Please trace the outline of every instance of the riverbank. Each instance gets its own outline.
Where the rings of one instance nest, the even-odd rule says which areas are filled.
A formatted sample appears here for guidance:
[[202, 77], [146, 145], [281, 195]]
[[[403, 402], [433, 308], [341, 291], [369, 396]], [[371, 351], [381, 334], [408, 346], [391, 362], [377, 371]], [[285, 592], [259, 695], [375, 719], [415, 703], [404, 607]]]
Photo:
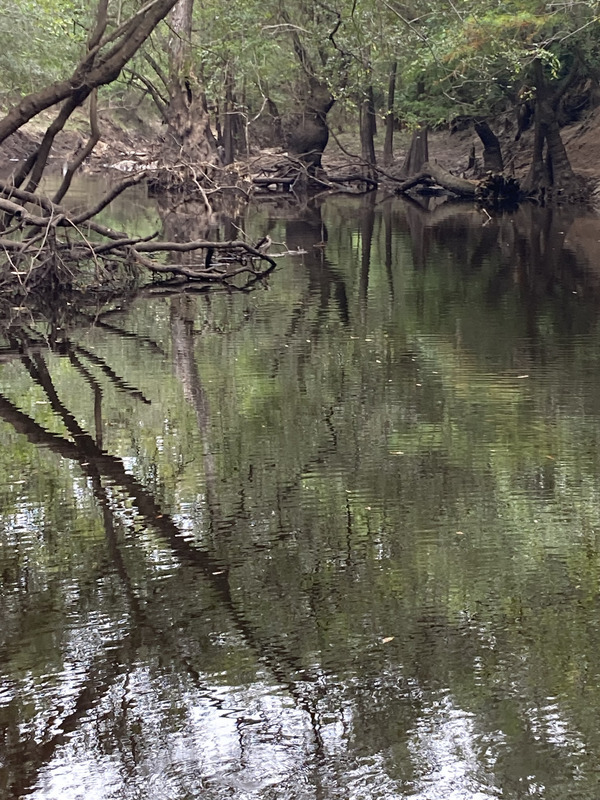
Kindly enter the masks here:
[[[83, 167], [86, 171], [123, 173], [146, 167], [155, 161], [161, 145], [161, 129], [159, 124], [130, 114], [120, 119], [120, 110], [106, 109], [101, 114], [102, 138]], [[562, 137], [573, 169], [589, 183], [591, 200], [600, 202], [600, 108], [588, 113], [580, 120], [562, 129]], [[482, 144], [472, 128], [453, 132], [449, 130], [435, 131], [429, 134], [429, 158], [455, 174], [467, 172], [473, 147], [477, 161], [482, 162]], [[5, 175], [13, 164], [23, 160], [41, 140], [50, 119], [40, 115], [36, 120], [13, 135], [0, 146], [0, 168]], [[507, 172], [522, 180], [527, 173], [531, 159], [533, 130], [526, 131], [516, 143], [511, 125], [505, 125], [505, 130], [499, 134]], [[331, 174], [361, 162], [356, 132], [342, 132], [331, 136], [323, 158], [324, 167]], [[59, 170], [87, 142], [87, 120], [82, 116], [71, 128], [58, 134], [51, 152], [50, 162]], [[252, 151], [249, 171], [254, 172], [281, 159], [281, 147]], [[398, 173], [410, 142], [410, 133], [401, 131], [396, 134], [393, 163], [385, 172], [393, 176]], [[383, 129], [375, 139], [378, 164], [383, 162]]]

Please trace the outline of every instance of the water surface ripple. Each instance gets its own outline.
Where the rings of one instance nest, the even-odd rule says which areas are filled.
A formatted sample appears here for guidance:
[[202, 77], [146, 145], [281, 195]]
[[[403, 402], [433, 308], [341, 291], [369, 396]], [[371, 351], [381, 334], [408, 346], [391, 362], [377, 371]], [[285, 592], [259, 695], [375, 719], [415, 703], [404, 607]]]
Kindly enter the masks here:
[[10, 329], [0, 343], [0, 735], [0, 798], [89, 800], [263, 800], [486, 800], [496, 798], [596, 800], [600, 789], [600, 434], [599, 223], [570, 213], [528, 209], [487, 221], [472, 206], [421, 207], [370, 196], [362, 200], [332, 199], [299, 212], [260, 209], [245, 223], [306, 254], [283, 260], [267, 284], [250, 293], [145, 298], [70, 330]]

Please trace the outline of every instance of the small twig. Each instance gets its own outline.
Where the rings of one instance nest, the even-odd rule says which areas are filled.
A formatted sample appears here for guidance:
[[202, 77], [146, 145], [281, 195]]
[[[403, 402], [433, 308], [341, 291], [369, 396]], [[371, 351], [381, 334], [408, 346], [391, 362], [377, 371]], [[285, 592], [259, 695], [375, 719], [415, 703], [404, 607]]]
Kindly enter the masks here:
[[481, 211], [487, 216], [487, 220], [484, 221], [483, 226], [485, 226], [490, 222], [492, 221], [492, 218], [488, 211], [484, 208], [481, 208]]

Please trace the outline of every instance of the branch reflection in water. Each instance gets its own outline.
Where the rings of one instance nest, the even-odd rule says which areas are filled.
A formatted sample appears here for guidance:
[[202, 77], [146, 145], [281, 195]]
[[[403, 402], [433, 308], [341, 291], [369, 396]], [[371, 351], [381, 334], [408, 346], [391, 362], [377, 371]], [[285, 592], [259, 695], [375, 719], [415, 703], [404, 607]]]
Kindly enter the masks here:
[[248, 294], [154, 296], [144, 289], [128, 308], [78, 309], [71, 325], [29, 317], [3, 325], [0, 379], [2, 529], [0, 535], [2, 646], [0, 786], [7, 797], [180, 798], [390, 798], [595, 797], [599, 741], [598, 538], [598, 281], [585, 245], [599, 233], [593, 218], [529, 208], [488, 221], [471, 206], [424, 207], [370, 195], [357, 202], [345, 198], [293, 211], [282, 206], [257, 212], [256, 226], [305, 256], [276, 270], [268, 285]]

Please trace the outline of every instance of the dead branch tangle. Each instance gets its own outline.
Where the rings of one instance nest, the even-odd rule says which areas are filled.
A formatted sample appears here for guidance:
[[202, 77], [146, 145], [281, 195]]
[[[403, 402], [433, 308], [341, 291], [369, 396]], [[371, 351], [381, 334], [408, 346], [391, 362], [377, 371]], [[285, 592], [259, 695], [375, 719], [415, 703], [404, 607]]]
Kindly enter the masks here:
[[[272, 257], [242, 239], [215, 242], [202, 239], [180, 242], [155, 240], [159, 232], [145, 237], [134, 237], [101, 224], [95, 220], [96, 215], [126, 189], [147, 178], [144, 172], [126, 178], [114, 186], [91, 208], [73, 215], [67, 208], [44, 197], [0, 181], [0, 250], [4, 255], [4, 262], [0, 270], [0, 287], [16, 286], [22, 295], [45, 284], [105, 284], [110, 281], [116, 285], [125, 279], [127, 284], [147, 270], [152, 274], [178, 276], [191, 280], [226, 283], [241, 275], [254, 279], [268, 274], [276, 265]], [[169, 263], [168, 254], [173, 254], [173, 263]], [[197, 254], [197, 260], [189, 260], [193, 254]]]

